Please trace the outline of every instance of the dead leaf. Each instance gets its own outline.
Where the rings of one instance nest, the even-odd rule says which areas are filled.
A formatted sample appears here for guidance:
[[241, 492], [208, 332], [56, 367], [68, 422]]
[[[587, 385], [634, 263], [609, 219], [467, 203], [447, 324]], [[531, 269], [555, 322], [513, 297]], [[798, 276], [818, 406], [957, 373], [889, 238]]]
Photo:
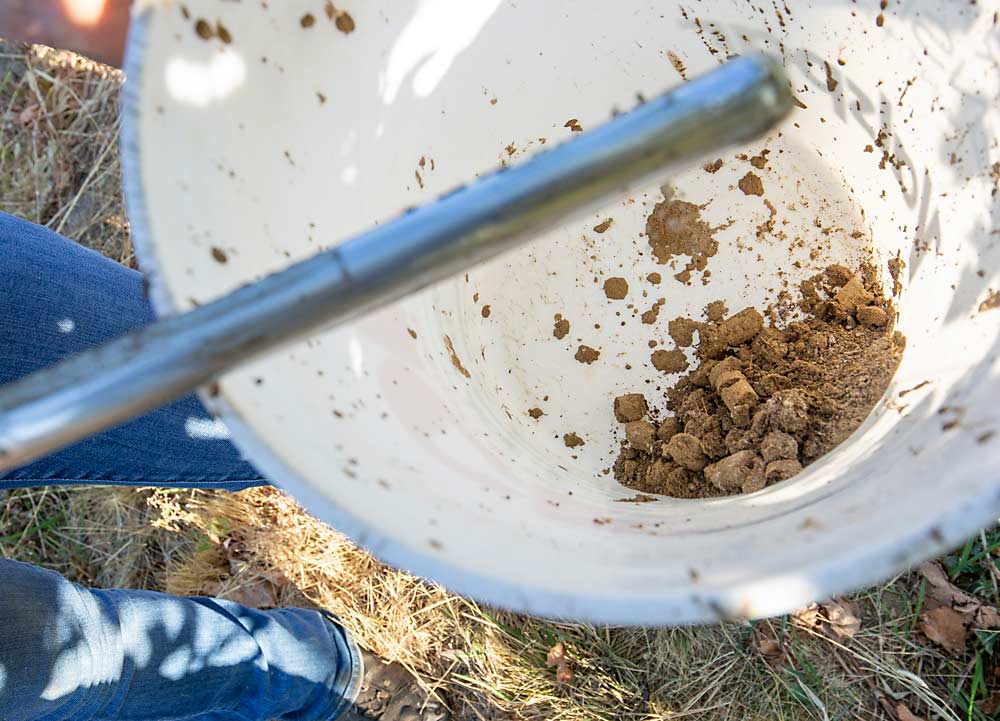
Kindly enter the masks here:
[[791, 615], [792, 622], [801, 627], [809, 629], [813, 629], [820, 625], [820, 610], [818, 604], [812, 603], [807, 606], [797, 611]]
[[939, 605], [945, 605], [954, 607], [971, 605], [977, 607], [981, 605], [981, 601], [966, 593], [950, 582], [942, 566], [937, 562], [924, 562], [919, 568], [919, 574], [926, 579], [925, 600], [928, 610]]
[[927, 582], [925, 589], [925, 607], [928, 612], [940, 607], [949, 607], [964, 617], [965, 622], [978, 628], [987, 629], [1000, 628], [1000, 613], [993, 607], [985, 603], [977, 597], [967, 593], [950, 582], [942, 566], [936, 562], [926, 562], [920, 566], [919, 572]]
[[981, 629], [995, 629], [1000, 628], [1000, 615], [995, 608], [983, 604], [976, 612], [974, 618], [974, 626]]
[[768, 663], [777, 665], [782, 663], [786, 659], [782, 645], [776, 640], [764, 632], [760, 626], [755, 628], [751, 637], [751, 645]]
[[546, 666], [551, 667], [556, 666], [556, 680], [557, 684], [561, 684], [569, 682], [573, 677], [573, 673], [568, 664], [566, 657], [565, 648], [561, 641], [556, 643], [553, 647], [549, 649], [546, 660]]
[[830, 601], [824, 604], [824, 608], [828, 622], [828, 628], [832, 635], [841, 639], [849, 639], [854, 637], [861, 628], [860, 611], [856, 604], [845, 599], [839, 601]]
[[977, 708], [984, 714], [988, 716], [993, 716], [997, 710], [1000, 710], [1000, 692], [992, 692], [986, 699], [976, 702]]
[[39, 107], [36, 105], [28, 105], [22, 109], [18, 115], [18, 122], [22, 125], [29, 125], [34, 121], [38, 114]]
[[926, 721], [926, 719], [914, 714], [902, 703], [898, 703], [896, 707], [896, 714], [899, 721]]
[[919, 629], [933, 642], [939, 645], [952, 655], [959, 655], [965, 651], [966, 622], [964, 617], [952, 608], [946, 606], [942, 606], [920, 614]]
[[232, 601], [251, 608], [273, 608], [278, 604], [274, 586], [266, 580], [260, 579], [251, 583], [239, 586], [227, 592], [226, 597]]

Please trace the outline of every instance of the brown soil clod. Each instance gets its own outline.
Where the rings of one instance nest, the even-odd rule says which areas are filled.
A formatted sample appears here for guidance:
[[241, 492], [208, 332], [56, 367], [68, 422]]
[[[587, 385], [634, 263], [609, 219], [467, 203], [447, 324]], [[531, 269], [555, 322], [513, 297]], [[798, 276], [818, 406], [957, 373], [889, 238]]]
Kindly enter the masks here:
[[689, 282], [692, 271], [704, 271], [710, 257], [716, 255], [719, 246], [713, 235], [718, 228], [714, 228], [701, 218], [702, 206], [674, 198], [667, 187], [664, 191], [664, 199], [657, 203], [647, 220], [645, 230], [648, 242], [656, 261], [661, 264], [667, 263], [676, 256], [685, 255], [691, 258], [682, 272], [674, 276], [682, 282]]
[[607, 218], [592, 228], [595, 233], [602, 234], [610, 228], [613, 223], [613, 218]]
[[[906, 341], [892, 329], [894, 313], [869, 265], [854, 274], [842, 266], [831, 266], [802, 284], [803, 319], [780, 325], [766, 325], [759, 311], [748, 307], [726, 318], [718, 305], [710, 310], [708, 323], [692, 322], [700, 332], [696, 351], [700, 362], [665, 393], [665, 416], [650, 415], [646, 397], [633, 393], [615, 398], [615, 419], [629, 425], [613, 470], [617, 481], [640, 492], [691, 498], [754, 492], [789, 478], [840, 443], [859, 426], [882, 395], [898, 365]], [[692, 326], [677, 323], [676, 335], [685, 341]], [[631, 423], [642, 420], [645, 425], [632, 427]], [[654, 428], [656, 441], [648, 440]]]
[[709, 321], [713, 323], [721, 323], [729, 312], [724, 301], [720, 300], [716, 300], [707, 304], [705, 310], [705, 314]]
[[528, 410], [527, 412], [530, 417], [537, 420], [544, 415], [544, 411], [541, 408], [535, 407]]
[[596, 361], [600, 355], [600, 351], [581, 344], [573, 357], [579, 362], [589, 365]]
[[641, 420], [648, 413], [648, 407], [644, 394], [634, 393], [619, 396], [614, 399], [613, 406], [614, 413], [616, 420], [620, 423], [626, 423]]
[[719, 158], [714, 161], [707, 163], [702, 166], [704, 171], [711, 174], [715, 173], [723, 167], [724, 163], [722, 159]]
[[571, 432], [563, 435], [563, 440], [566, 447], [573, 448], [584, 445], [585, 441], [575, 432]]
[[654, 351], [651, 355], [651, 361], [656, 370], [668, 374], [679, 373], [687, 369], [689, 364], [684, 354], [680, 349], [666, 350], [661, 349]]
[[746, 195], [763, 196], [764, 190], [760, 177], [751, 171], [746, 173], [738, 182], [739, 189]]
[[561, 314], [556, 314], [554, 318], [553, 335], [556, 338], [561, 340], [568, 335], [570, 329], [570, 325], [569, 321], [561, 316]]
[[694, 342], [694, 335], [695, 331], [699, 330], [702, 324], [689, 318], [678, 317], [668, 322], [668, 333], [678, 347], [690, 347]]
[[768, 161], [767, 157], [771, 152], [767, 149], [763, 149], [760, 154], [750, 157], [748, 162], [754, 167], [761, 170], [765, 168]]
[[628, 295], [628, 283], [624, 278], [618, 277], [610, 277], [604, 282], [603, 289], [608, 299], [615, 300], [622, 300]]

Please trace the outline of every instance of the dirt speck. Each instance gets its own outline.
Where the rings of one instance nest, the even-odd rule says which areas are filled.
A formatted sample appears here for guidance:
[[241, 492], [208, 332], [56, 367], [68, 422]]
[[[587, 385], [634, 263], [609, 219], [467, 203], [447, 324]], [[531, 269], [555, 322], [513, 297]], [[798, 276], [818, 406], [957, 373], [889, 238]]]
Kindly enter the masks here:
[[489, 318], [491, 314], [491, 304], [484, 304], [481, 310], [481, 316], [484, 318]]
[[661, 283], [662, 277], [660, 273], [656, 272], [651, 272], [646, 276], [646, 280], [652, 284], [656, 285]]
[[416, 339], [417, 335], [416, 331], [411, 328], [407, 328], [407, 331], [411, 338]]
[[554, 319], [553, 336], [558, 339], [563, 339], [569, 333], [570, 327], [569, 321], [561, 316], [561, 314], [556, 314]]
[[618, 277], [612, 277], [605, 280], [603, 287], [605, 294], [609, 299], [616, 300], [622, 300], [627, 296], [628, 290], [628, 283], [624, 278]]
[[668, 58], [674, 68], [683, 79], [687, 80], [686, 68], [680, 57], [672, 51], [667, 51]]
[[578, 119], [572, 118], [565, 122], [564, 127], [571, 129], [571, 131], [576, 132], [583, 132], [583, 127], [579, 123]]
[[826, 87], [829, 92], [835, 92], [839, 84], [839, 83], [833, 76], [832, 66], [826, 61], [824, 61], [826, 80]]
[[195, 23], [194, 28], [195, 32], [201, 39], [206, 40], [211, 39], [215, 33], [211, 24], [203, 18], [199, 18]]
[[564, 445], [569, 448], [575, 448], [584, 445], [585, 441], [575, 432], [571, 432], [563, 435]]
[[454, 368], [466, 378], [470, 378], [471, 376], [470, 372], [464, 367], [460, 359], [456, 353], [452, 341], [447, 334], [444, 337], [444, 343], [450, 357], [450, 360]]
[[613, 218], [607, 218], [592, 228], [595, 233], [602, 234], [610, 228], [613, 223]]
[[316, 21], [315, 16], [310, 13], [305, 13], [300, 19], [300, 23], [301, 27], [305, 29], [310, 28], [314, 26]]
[[216, 33], [219, 39], [225, 44], [230, 44], [232, 41], [232, 37], [227, 27], [223, 25], [221, 21], [217, 21], [216, 26]]
[[228, 257], [226, 253], [223, 249], [216, 246], [211, 247], [211, 254], [214, 260], [218, 262], [223, 264], [228, 262]]
[[347, 11], [341, 11], [335, 19], [335, 25], [338, 30], [345, 34], [351, 34], [356, 28], [356, 24], [352, 16]]
[[983, 312], [998, 308], [1000, 308], [1000, 292], [989, 289], [986, 299], [981, 302], [978, 308], [978, 312]]
[[527, 412], [530, 417], [537, 420], [544, 415], [544, 411], [541, 408], [535, 407], [528, 410]]
[[707, 163], [702, 166], [703, 170], [710, 174], [714, 174], [723, 167], [724, 163], [723, 158], [719, 158], [714, 161]]
[[755, 168], [762, 170], [766, 167], [768, 160], [767, 156], [771, 153], [768, 149], [763, 149], [760, 154], [750, 157], [748, 162]]
[[575, 354], [574, 357], [577, 361], [588, 365], [598, 360], [601, 352], [588, 346], [581, 344]]
[[902, 272], [905, 268], [906, 264], [901, 257], [901, 253], [897, 253], [896, 257], [889, 260], [887, 264], [890, 276], [893, 281], [893, 285], [892, 292], [893, 296], [898, 297], [901, 293], [903, 287], [901, 282]]
[[751, 171], [746, 174], [739, 180], [738, 185], [739, 189], [746, 195], [763, 196], [764, 190], [760, 177]]

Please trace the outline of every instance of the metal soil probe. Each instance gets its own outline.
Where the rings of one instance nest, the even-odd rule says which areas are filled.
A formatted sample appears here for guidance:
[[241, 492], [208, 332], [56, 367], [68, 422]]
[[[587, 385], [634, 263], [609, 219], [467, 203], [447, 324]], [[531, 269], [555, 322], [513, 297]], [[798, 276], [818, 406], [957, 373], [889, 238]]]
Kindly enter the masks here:
[[792, 104], [788, 82], [779, 63], [766, 55], [736, 59], [582, 135], [510, 168], [503, 168], [297, 264], [182, 315], [163, 319], [0, 389], [0, 470], [11, 469], [169, 402], [242, 363], [317, 330], [349, 320], [495, 256], [571, 216], [622, 195], [637, 184], [664, 176], [668, 170], [735, 144], [745, 143], [766, 132], [785, 116]]

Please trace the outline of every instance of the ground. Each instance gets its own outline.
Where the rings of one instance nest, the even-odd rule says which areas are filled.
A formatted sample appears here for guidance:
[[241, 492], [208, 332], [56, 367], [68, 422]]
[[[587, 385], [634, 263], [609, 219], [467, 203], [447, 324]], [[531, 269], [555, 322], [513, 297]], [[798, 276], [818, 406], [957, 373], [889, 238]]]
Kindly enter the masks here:
[[[107, 488], [43, 489], [0, 492], [0, 556], [43, 565], [84, 584], [219, 595], [257, 606], [319, 605], [336, 612], [364, 645], [413, 669], [463, 719], [895, 719], [991, 719], [1000, 701], [1000, 676], [993, 650], [1000, 619], [996, 612], [1000, 531], [990, 528], [940, 561], [849, 598], [829, 601], [788, 616], [763, 621], [679, 629], [628, 629], [557, 623], [482, 607], [385, 566], [306, 513], [275, 489], [257, 489], [239, 493]], [[0, 209], [43, 224], [129, 265], [134, 262], [120, 193], [117, 138], [119, 74], [72, 55], [0, 43]]]

